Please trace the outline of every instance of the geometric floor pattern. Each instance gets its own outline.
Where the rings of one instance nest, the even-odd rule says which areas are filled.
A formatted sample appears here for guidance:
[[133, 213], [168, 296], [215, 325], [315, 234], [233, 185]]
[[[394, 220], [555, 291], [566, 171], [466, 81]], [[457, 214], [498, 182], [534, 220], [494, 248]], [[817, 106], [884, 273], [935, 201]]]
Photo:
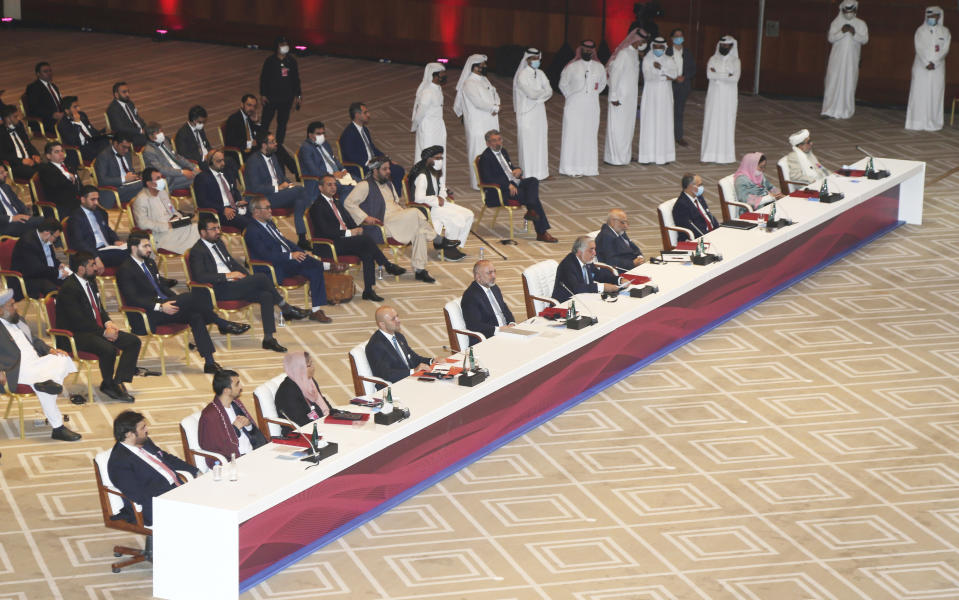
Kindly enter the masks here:
[[[818, 102], [742, 96], [737, 126], [738, 152], [765, 151], [775, 163], [793, 129], [811, 128], [819, 157], [832, 168], [855, 159], [857, 142], [879, 154], [928, 162], [923, 226], [904, 225], [707, 333], [316, 552], [244, 594], [243, 599], [442, 599], [655, 600], [705, 598], [746, 600], [943, 599], [959, 598], [959, 233], [956, 129], [927, 133], [905, 132], [902, 111], [860, 107], [851, 121], [820, 121]], [[143, 564], [110, 574], [111, 545], [139, 540], [103, 528], [92, 481], [91, 458], [112, 444], [110, 422], [125, 407], [99, 400], [82, 407], [63, 407], [84, 439], [78, 444], [51, 443], [48, 429], [31, 423], [36, 404], [28, 405], [27, 439], [20, 441], [12, 418], [0, 423], [0, 600], [150, 598], [152, 567]], [[255, 83], [264, 54], [237, 48], [95, 34], [21, 30], [6, 32], [0, 74], [7, 102], [31, 80], [34, 61], [50, 60], [63, 93], [75, 94], [98, 125], [114, 79], [127, 79], [142, 114], [163, 122], [170, 138], [192, 103], [205, 104], [212, 124], [222, 121]], [[686, 114], [688, 149], [677, 148], [677, 162], [667, 166], [600, 167], [600, 178], [569, 179], [555, 174], [540, 187], [559, 245], [540, 245], [521, 233], [519, 247], [495, 244], [505, 231], [480, 224], [475, 230], [507, 258], [495, 262], [506, 300], [517, 315], [523, 313], [519, 271], [537, 260], [562, 257], [577, 234], [596, 229], [610, 206], [623, 206], [630, 215], [631, 235], [650, 254], [659, 248], [654, 205], [677, 194], [682, 172], [699, 172], [715, 205], [715, 182], [736, 167], [698, 163], [704, 92], [692, 94]], [[350, 100], [368, 101], [378, 144], [409, 167], [414, 142], [407, 126], [421, 67], [309, 56], [300, 61], [306, 104], [291, 120], [288, 145], [298, 144], [307, 121], [325, 120], [331, 137], [343, 129]], [[465, 288], [482, 241], [470, 237], [464, 263], [430, 263], [438, 284], [428, 287], [405, 277], [376, 287], [399, 311], [413, 347], [437, 355], [446, 339], [440, 306]], [[370, 335], [373, 304], [359, 300], [329, 309], [332, 325], [296, 324], [280, 331], [281, 344], [309, 349], [318, 359], [317, 379], [334, 402], [344, 403], [350, 395], [346, 350]], [[171, 354], [166, 377], [135, 381], [136, 409], [146, 413], [156, 443], [179, 454], [178, 421], [208, 403], [212, 392], [197, 360]], [[217, 335], [218, 361], [241, 372], [246, 392], [281, 371], [281, 357], [259, 349], [259, 335], [237, 338], [229, 354]], [[460, 203], [479, 212], [478, 200], [466, 184], [463, 128], [450, 112], [456, 70], [446, 91], [450, 181]], [[509, 79], [493, 78], [504, 101], [501, 125], [509, 148], [516, 148]], [[558, 167], [562, 97], [548, 103], [551, 169]], [[110, 56], [110, 71], [98, 67], [96, 56]], [[216, 540], [196, 540], [207, 545], [216, 560]]]

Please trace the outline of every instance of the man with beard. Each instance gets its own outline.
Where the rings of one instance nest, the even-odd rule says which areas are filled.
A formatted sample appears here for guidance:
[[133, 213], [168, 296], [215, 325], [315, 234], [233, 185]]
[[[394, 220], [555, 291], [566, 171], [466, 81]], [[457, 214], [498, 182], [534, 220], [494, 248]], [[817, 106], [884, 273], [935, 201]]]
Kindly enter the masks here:
[[607, 86], [607, 73], [601, 62], [593, 60], [595, 51], [595, 43], [591, 40], [584, 40], [577, 50], [575, 58], [565, 66], [560, 77], [559, 88], [566, 99], [563, 116], [562, 144], [559, 168], [559, 173], [573, 177], [598, 176], [598, 132], [600, 116], [599, 96]]
[[266, 132], [257, 141], [258, 152], [248, 157], [245, 168], [245, 179], [248, 192], [265, 196], [273, 208], [293, 208], [295, 229], [298, 236], [298, 245], [305, 250], [310, 250], [311, 246], [307, 239], [304, 215], [312, 202], [304, 188], [293, 184], [287, 181], [283, 168], [277, 156], [278, 142], [273, 134]]

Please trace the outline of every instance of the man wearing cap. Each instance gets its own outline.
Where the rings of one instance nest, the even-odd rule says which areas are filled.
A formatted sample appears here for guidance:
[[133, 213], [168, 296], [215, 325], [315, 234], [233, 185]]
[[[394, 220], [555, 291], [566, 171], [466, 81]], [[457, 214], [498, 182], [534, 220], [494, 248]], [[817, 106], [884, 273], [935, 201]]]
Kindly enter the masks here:
[[457, 84], [453, 108], [455, 116], [462, 117], [465, 129], [467, 145], [467, 156], [471, 187], [475, 190], [479, 188], [472, 162], [484, 149], [484, 134], [490, 130], [499, 128], [498, 114], [500, 107], [500, 98], [496, 89], [487, 78], [487, 56], [480, 54], [474, 54], [467, 59]]
[[855, 94], [858, 81], [861, 47], [869, 41], [868, 30], [865, 22], [857, 17], [858, 4], [857, 0], [843, 0], [840, 4], [840, 13], [831, 23], [828, 34], [828, 39], [832, 46], [828, 62], [825, 80], [825, 88], [821, 113], [825, 117], [844, 119], [852, 117], [855, 110]]
[[[421, 154], [422, 160], [411, 169], [411, 178], [413, 182], [413, 202], [430, 206], [430, 219], [437, 237], [444, 234], [450, 240], [458, 242], [462, 246], [469, 235], [474, 219], [473, 211], [452, 202], [452, 194], [446, 186], [446, 179], [443, 173], [444, 157], [444, 150], [442, 146], [435, 145], [424, 149]], [[445, 259], [455, 261], [462, 260], [466, 255], [455, 247], [443, 249]]]
[[604, 66], [595, 58], [595, 43], [591, 40], [584, 40], [580, 45], [574, 58], [564, 68], [560, 76], [559, 87], [566, 99], [564, 106], [562, 140], [559, 173], [573, 177], [598, 176], [598, 132], [600, 116], [599, 94], [607, 87], [607, 75]]
[[16, 391], [19, 384], [29, 386], [36, 393], [45, 416], [52, 429], [51, 438], [64, 441], [78, 441], [82, 436], [64, 426], [64, 419], [56, 404], [57, 395], [62, 391], [62, 384], [67, 375], [77, 372], [77, 367], [65, 351], [51, 348], [41, 339], [33, 337], [27, 324], [21, 320], [16, 308], [12, 290], [8, 289], [0, 293], [0, 382], [7, 390]]
[[541, 180], [549, 177], [548, 162], [548, 126], [545, 108], [545, 104], [552, 96], [553, 90], [548, 78], [540, 68], [542, 55], [537, 48], [528, 48], [519, 64], [513, 80], [514, 110], [516, 114], [518, 135], [517, 139], [519, 163], [523, 168], [527, 176]]
[[644, 87], [640, 108], [640, 133], [638, 145], [638, 162], [644, 164], [664, 164], [675, 161], [674, 113], [673, 90], [671, 83], [678, 75], [675, 61], [670, 57], [665, 57], [666, 41], [661, 37], [656, 37], [651, 44], [651, 51], [644, 58], [642, 64]]
[[945, 67], [945, 58], [951, 45], [951, 33], [943, 24], [943, 10], [937, 6], [929, 6], [925, 11], [925, 22], [916, 31], [914, 38], [915, 56], [912, 68], [912, 78], [906, 116], [905, 128], [911, 130], [937, 131], [942, 129], [944, 120]]
[[789, 142], [793, 150], [787, 155], [788, 175], [788, 181], [806, 184], [810, 184], [829, 175], [829, 170], [824, 167], [812, 151], [813, 142], [807, 129], [803, 129], [789, 136]]

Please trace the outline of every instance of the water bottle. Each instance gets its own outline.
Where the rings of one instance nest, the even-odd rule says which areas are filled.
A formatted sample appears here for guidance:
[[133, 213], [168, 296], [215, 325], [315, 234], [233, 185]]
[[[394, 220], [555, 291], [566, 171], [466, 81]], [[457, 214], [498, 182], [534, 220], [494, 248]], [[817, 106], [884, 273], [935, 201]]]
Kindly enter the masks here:
[[238, 471], [236, 461], [236, 457], [235, 453], [231, 453], [229, 464], [229, 480], [234, 482], [238, 480]]
[[382, 281], [383, 277], [384, 269], [382, 265], [377, 266], [377, 279]]
[[529, 220], [525, 219], [523, 219], [523, 231], [524, 233], [528, 233], [529, 227]]
[[476, 365], [472, 346], [469, 349], [468, 358], [469, 372], [476, 372]]
[[222, 481], [222, 466], [220, 461], [215, 461], [212, 471], [213, 475], [213, 481]]
[[34, 413], [33, 423], [35, 428], [39, 428], [45, 425], [46, 420], [42, 411], [40, 408], [37, 408]]
[[484, 247], [481, 246], [479, 249], [479, 260], [484, 260]]
[[279, 316], [277, 320], [276, 318], [276, 323], [277, 327], [284, 327], [286, 326], [285, 321], [285, 319], [283, 315], [283, 311], [281, 308], [279, 311]]
[[381, 412], [384, 414], [391, 414], [393, 410], [394, 406], [394, 402], [392, 396], [390, 388], [387, 388], [387, 392], [386, 396]]

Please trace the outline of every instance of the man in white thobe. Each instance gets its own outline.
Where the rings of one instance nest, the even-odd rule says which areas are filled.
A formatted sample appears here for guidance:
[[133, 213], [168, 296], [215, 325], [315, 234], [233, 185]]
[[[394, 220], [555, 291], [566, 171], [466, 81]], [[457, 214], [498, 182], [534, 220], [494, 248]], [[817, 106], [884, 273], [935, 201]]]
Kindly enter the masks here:
[[656, 37], [651, 45], [652, 50], [644, 58], [642, 63], [643, 75], [645, 83], [640, 107], [640, 131], [637, 162], [644, 164], [665, 164], [675, 160], [674, 111], [672, 81], [677, 75], [675, 63], [671, 58], [665, 58], [666, 42], [664, 38]]
[[480, 54], [473, 54], [467, 60], [457, 84], [457, 92], [453, 107], [455, 115], [463, 118], [466, 134], [468, 166], [471, 186], [475, 191], [479, 189], [473, 164], [474, 159], [486, 149], [485, 133], [490, 130], [499, 128], [498, 114], [500, 107], [500, 98], [497, 91], [487, 77], [487, 56]]
[[[443, 110], [444, 98], [441, 86], [447, 82], [446, 68], [442, 63], [432, 62], [425, 67], [422, 81], [417, 90], [413, 110], [411, 131], [415, 133], [415, 145], [414, 156], [420, 156], [424, 149], [436, 145], [446, 147], [447, 132], [443, 118]], [[443, 173], [445, 176], [446, 170], [444, 163]]]
[[788, 181], [797, 183], [810, 184], [828, 176], [830, 171], [822, 165], [812, 151], [813, 142], [808, 129], [803, 129], [789, 136], [789, 142], [792, 147], [792, 152], [787, 156], [788, 174]]
[[632, 159], [632, 143], [635, 130], [638, 101], [638, 91], [640, 63], [639, 50], [646, 45], [644, 40], [635, 28], [626, 37], [615, 50], [607, 64], [609, 84], [607, 111], [607, 129], [604, 152], [604, 162], [614, 165], [628, 165]]
[[[445, 234], [445, 238], [458, 242], [460, 246], [464, 245], [469, 234], [474, 220], [474, 214], [469, 208], [452, 203], [452, 194], [446, 186], [446, 179], [443, 173], [444, 155], [444, 148], [438, 145], [425, 148], [421, 154], [421, 161], [410, 170], [413, 181], [413, 202], [430, 206], [430, 219], [437, 237]], [[462, 260], [466, 255], [457, 248], [443, 248], [444, 257], [448, 260], [455, 261]]]
[[945, 60], [951, 41], [951, 33], [943, 24], [943, 10], [937, 6], [931, 6], [925, 10], [926, 22], [916, 30], [914, 41], [916, 53], [912, 69], [912, 77], [905, 124], [906, 129], [914, 130], [937, 131], [942, 129], [944, 120]]
[[705, 105], [701, 150], [701, 162], [709, 162], [723, 164], [736, 162], [735, 141], [735, 133], [738, 105], [738, 83], [741, 72], [741, 64], [738, 54], [738, 43], [734, 37], [728, 35], [721, 38], [717, 44], [716, 52], [709, 60], [707, 66], [708, 88]]
[[527, 177], [531, 177], [541, 180], [549, 177], [548, 160], [548, 126], [545, 108], [545, 103], [552, 97], [553, 91], [550, 83], [544, 72], [540, 70], [541, 54], [537, 48], [528, 48], [519, 64], [513, 80], [513, 90], [514, 110], [516, 114], [518, 134], [518, 151], [519, 163]]
[[598, 132], [600, 116], [599, 94], [605, 89], [607, 82], [606, 70], [600, 61], [595, 60], [595, 43], [591, 40], [584, 40], [577, 50], [575, 58], [563, 68], [558, 87], [565, 97], [561, 150], [559, 172], [572, 177], [591, 176], [598, 176]]
[[868, 42], [868, 29], [865, 22], [857, 17], [858, 4], [857, 0], [845, 0], [840, 3], [840, 13], [831, 23], [827, 37], [832, 46], [827, 67], [822, 112], [823, 116], [841, 119], [851, 118], [855, 110], [855, 93], [858, 81], [861, 47]]

